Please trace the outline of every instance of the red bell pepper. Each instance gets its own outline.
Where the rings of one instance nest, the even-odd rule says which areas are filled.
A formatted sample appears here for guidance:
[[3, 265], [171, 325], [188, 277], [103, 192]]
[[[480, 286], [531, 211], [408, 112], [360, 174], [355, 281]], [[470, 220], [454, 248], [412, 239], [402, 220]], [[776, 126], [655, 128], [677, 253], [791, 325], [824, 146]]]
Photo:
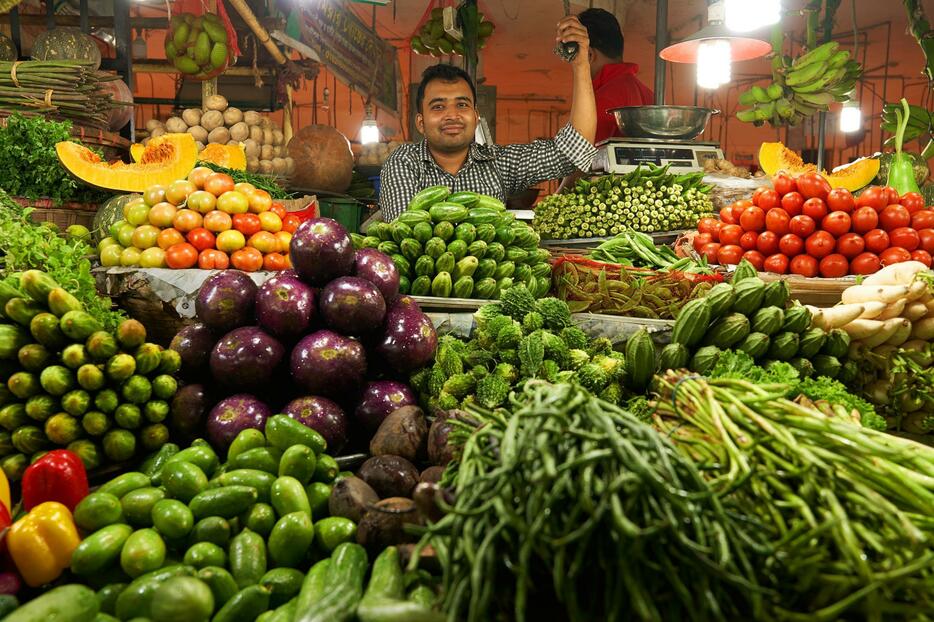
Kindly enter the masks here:
[[[13, 521], [10, 513], [6, 506], [2, 503], [0, 503], [0, 559], [5, 558], [5, 554], [7, 550], [6, 538], [3, 532], [11, 526]], [[2, 569], [0, 569], [0, 577], [2, 577]], [[0, 579], [0, 584], [2, 584], [2, 579]], [[1, 589], [0, 593], [3, 593]]]
[[22, 481], [22, 498], [25, 509], [29, 511], [41, 503], [55, 501], [64, 505], [71, 511], [89, 492], [88, 480], [82, 460], [74, 453], [68, 450], [52, 450], [26, 468]]

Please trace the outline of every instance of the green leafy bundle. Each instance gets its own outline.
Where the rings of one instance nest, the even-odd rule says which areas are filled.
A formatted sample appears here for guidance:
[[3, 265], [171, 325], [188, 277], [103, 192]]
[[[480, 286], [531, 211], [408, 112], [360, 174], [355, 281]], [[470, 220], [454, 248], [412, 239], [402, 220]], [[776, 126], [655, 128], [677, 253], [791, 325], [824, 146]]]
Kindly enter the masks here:
[[197, 165], [209, 168], [216, 172], [224, 173], [230, 175], [236, 183], [250, 183], [258, 189], [262, 189], [269, 193], [273, 200], [287, 200], [292, 198], [290, 194], [286, 191], [273, 180], [267, 176], [242, 170], [232, 169], [211, 162], [203, 161], [199, 161]]

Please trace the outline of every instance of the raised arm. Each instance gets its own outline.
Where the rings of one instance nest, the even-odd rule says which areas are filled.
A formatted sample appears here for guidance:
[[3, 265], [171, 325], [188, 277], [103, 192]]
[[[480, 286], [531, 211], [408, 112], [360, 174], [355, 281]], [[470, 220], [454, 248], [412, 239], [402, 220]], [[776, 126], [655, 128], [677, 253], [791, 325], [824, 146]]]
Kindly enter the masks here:
[[592, 144], [595, 140], [597, 121], [597, 115], [595, 98], [590, 70], [589, 53], [589, 38], [587, 30], [580, 22], [576, 16], [567, 16], [559, 22], [557, 40], [563, 43], [576, 42], [579, 47], [577, 55], [571, 62], [573, 81], [571, 114], [570, 123], [577, 130], [579, 134]]

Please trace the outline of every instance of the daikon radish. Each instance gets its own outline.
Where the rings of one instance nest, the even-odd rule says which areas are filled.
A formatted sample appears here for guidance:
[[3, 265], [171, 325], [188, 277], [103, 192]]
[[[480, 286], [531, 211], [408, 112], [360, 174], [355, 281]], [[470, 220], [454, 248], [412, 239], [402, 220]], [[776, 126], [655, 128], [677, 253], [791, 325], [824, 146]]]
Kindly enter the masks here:
[[907, 304], [901, 316], [913, 322], [922, 318], [927, 314], [928, 310], [925, 304], [918, 301]]
[[911, 322], [903, 318], [898, 318], [904, 321], [897, 327], [897, 328], [891, 337], [885, 341], [883, 345], [899, 346], [906, 342], [910, 337], [913, 326]]
[[930, 290], [924, 294], [918, 301], [926, 304], [931, 301], [934, 300], [934, 294], [932, 294]]
[[882, 322], [882, 326], [877, 332], [862, 340], [866, 347], [871, 349], [886, 342], [894, 336], [899, 329], [903, 330], [907, 327], [908, 333], [902, 341], [905, 341], [910, 335], [912, 323], [902, 318], [894, 318]]
[[861, 319], [878, 319], [878, 316], [882, 314], [888, 307], [886, 303], [878, 301], [871, 301], [863, 303], [864, 308], [863, 312], [860, 316]]
[[926, 341], [931, 341], [934, 337], [934, 318], [928, 317], [913, 323], [912, 331], [910, 335], [911, 339], [918, 339]]
[[885, 311], [875, 318], [873, 318], [881, 321], [890, 319], [901, 316], [904, 309], [908, 302], [907, 298], [901, 298], [885, 307]]
[[824, 324], [823, 314], [824, 310], [820, 308], [809, 305], [805, 305], [805, 306], [811, 314], [811, 319], [810, 328], [822, 328]]
[[929, 269], [923, 263], [915, 261], [910, 261], [893, 264], [885, 267], [873, 274], [865, 278], [862, 283], [864, 285], [907, 285], [911, 283], [917, 273]]
[[909, 287], [908, 294], [905, 296], [910, 303], [921, 298], [928, 290], [928, 285], [926, 281], [922, 279], [916, 279]]
[[924, 304], [928, 310], [928, 314], [930, 315], [930, 314], [934, 313], [934, 300]]
[[875, 320], [856, 319], [841, 328], [850, 336], [851, 340], [857, 340], [861, 341], [866, 339], [882, 330], [884, 322]]
[[844, 304], [859, 303], [871, 301], [880, 301], [888, 304], [897, 301], [898, 299], [906, 296], [909, 288], [905, 285], [884, 285], [880, 286], [866, 285], [859, 285], [848, 288], [842, 292], [841, 300]]
[[821, 310], [821, 325], [818, 326], [826, 330], [830, 330], [836, 328], [841, 328], [861, 316], [865, 308], [863, 304], [845, 304]]

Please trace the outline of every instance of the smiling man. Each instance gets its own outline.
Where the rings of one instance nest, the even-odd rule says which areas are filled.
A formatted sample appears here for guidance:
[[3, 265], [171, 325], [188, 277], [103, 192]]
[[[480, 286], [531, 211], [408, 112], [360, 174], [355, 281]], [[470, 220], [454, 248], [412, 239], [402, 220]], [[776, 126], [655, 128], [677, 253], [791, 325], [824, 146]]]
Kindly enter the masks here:
[[416, 107], [416, 126], [425, 137], [421, 142], [402, 146], [393, 153], [384, 165], [381, 174], [380, 205], [384, 221], [392, 221], [404, 211], [409, 201], [419, 190], [436, 185], [448, 185], [455, 191], [473, 191], [493, 196], [503, 200], [544, 180], [561, 178], [577, 170], [588, 171], [596, 152], [593, 144], [597, 120], [589, 62], [589, 41], [587, 31], [575, 16], [570, 16], [559, 22], [557, 41], [579, 43], [579, 52], [571, 63], [573, 79], [571, 119], [553, 139], [504, 146], [476, 144], [474, 138], [479, 118], [476, 107], [476, 90], [467, 73], [457, 67], [441, 64], [430, 67], [424, 73], [417, 92]]

